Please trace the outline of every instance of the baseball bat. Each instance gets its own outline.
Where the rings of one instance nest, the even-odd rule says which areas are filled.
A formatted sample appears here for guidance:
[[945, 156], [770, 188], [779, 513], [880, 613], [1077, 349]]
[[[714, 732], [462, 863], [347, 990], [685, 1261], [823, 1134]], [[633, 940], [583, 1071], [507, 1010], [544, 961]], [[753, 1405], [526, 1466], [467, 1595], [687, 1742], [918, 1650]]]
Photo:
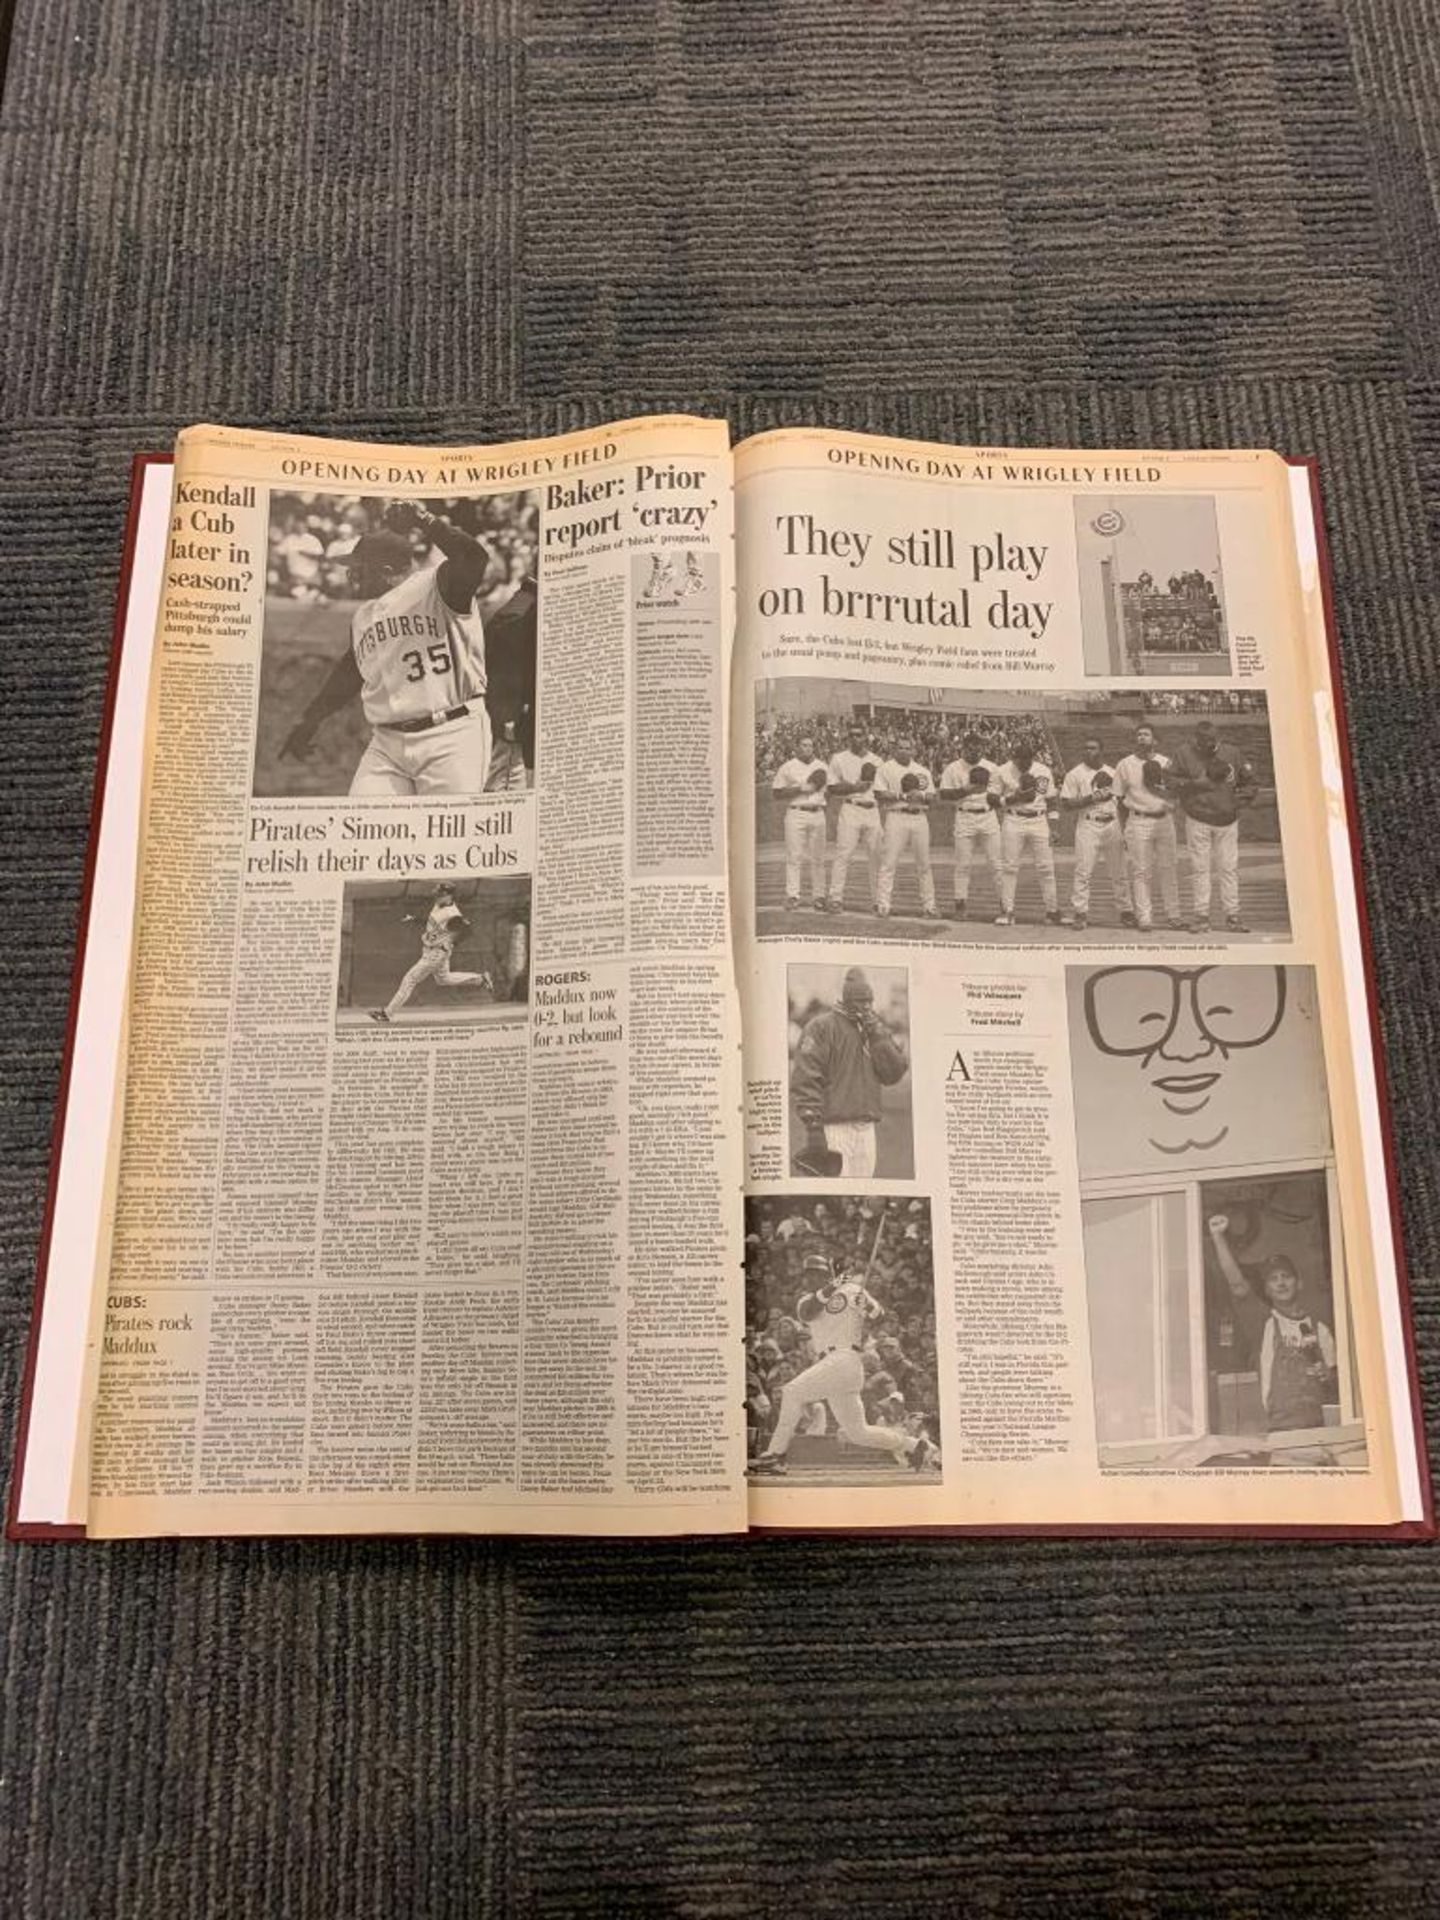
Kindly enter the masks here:
[[862, 1282], [868, 1289], [868, 1282], [874, 1267], [888, 1218], [889, 1201], [883, 1205]]

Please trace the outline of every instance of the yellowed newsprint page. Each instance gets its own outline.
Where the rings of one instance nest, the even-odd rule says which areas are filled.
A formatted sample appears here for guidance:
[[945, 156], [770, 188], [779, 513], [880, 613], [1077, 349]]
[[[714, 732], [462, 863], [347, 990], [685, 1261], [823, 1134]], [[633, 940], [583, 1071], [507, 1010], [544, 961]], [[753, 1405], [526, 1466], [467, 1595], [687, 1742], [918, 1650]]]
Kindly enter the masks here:
[[1354, 1063], [1365, 999], [1348, 1001], [1336, 921], [1333, 738], [1307, 630], [1287, 467], [1275, 454], [1088, 453], [955, 449], [817, 431], [776, 431], [736, 448], [738, 574], [731, 843], [746, 1081], [746, 1398], [752, 1521], [761, 1526], [1384, 1525], [1407, 1513], [1395, 1438], [1408, 1429], [1381, 1315], [1395, 1306], [1393, 1269], [1376, 1279], [1379, 1188], [1367, 1173]]
[[179, 442], [152, 706], [127, 1070], [109, 1259], [97, 1323], [88, 1528], [93, 1534], [418, 1531], [652, 1533], [744, 1527], [738, 1027], [730, 946], [724, 797], [733, 595], [732, 466], [724, 424], [659, 417], [517, 446], [387, 448], [196, 427]]

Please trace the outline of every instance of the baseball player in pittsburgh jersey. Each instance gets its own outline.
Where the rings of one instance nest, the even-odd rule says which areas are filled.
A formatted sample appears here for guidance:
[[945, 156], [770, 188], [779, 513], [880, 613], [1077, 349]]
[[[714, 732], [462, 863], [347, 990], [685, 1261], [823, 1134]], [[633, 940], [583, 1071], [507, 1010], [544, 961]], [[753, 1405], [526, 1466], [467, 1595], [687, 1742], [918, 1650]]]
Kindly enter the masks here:
[[1157, 881], [1163, 909], [1172, 930], [1181, 930], [1174, 801], [1167, 791], [1168, 757], [1157, 751], [1154, 730], [1144, 723], [1136, 728], [1134, 750], [1119, 761], [1115, 769], [1118, 793], [1125, 810], [1124, 840], [1137, 928], [1148, 932], [1153, 926], [1152, 881]]
[[968, 892], [972, 861], [977, 855], [988, 865], [998, 895], [1001, 889], [1001, 825], [999, 807], [999, 765], [984, 756], [984, 744], [979, 735], [970, 734], [963, 739], [961, 755], [942, 769], [939, 785], [939, 800], [955, 807], [953, 835], [954, 853], [954, 917], [964, 919], [968, 906]]
[[880, 762], [870, 749], [865, 728], [852, 723], [847, 732], [847, 746], [833, 754], [828, 766], [829, 792], [840, 800], [827, 906], [830, 911], [842, 910], [850, 860], [858, 854], [867, 862], [871, 908], [876, 904], [882, 832], [880, 807], [874, 791]]
[[930, 770], [915, 758], [913, 740], [903, 737], [897, 744], [896, 757], [884, 763], [875, 778], [875, 789], [884, 813], [881, 861], [877, 890], [877, 913], [884, 918], [890, 914], [895, 876], [902, 857], [908, 852], [915, 864], [923, 916], [928, 919], [938, 919], [931, 855], [929, 808], [935, 796]]
[[863, 1398], [864, 1370], [861, 1352], [869, 1324], [884, 1312], [859, 1278], [836, 1279], [826, 1256], [814, 1252], [805, 1257], [801, 1273], [809, 1290], [797, 1302], [796, 1318], [807, 1327], [818, 1358], [781, 1388], [779, 1416], [766, 1450], [751, 1463], [750, 1473], [757, 1476], [778, 1477], [787, 1473], [786, 1454], [807, 1406], [825, 1400], [834, 1414], [841, 1433], [854, 1446], [890, 1452], [897, 1466], [903, 1463], [916, 1471], [939, 1462], [939, 1452], [925, 1436], [915, 1438], [901, 1429], [871, 1424], [866, 1415]]
[[784, 822], [786, 907], [798, 908], [808, 866], [812, 905], [821, 910], [825, 899], [826, 804], [827, 767], [816, 755], [813, 739], [805, 735], [798, 743], [796, 756], [786, 761], [775, 774], [773, 785], [775, 796], [787, 802]]
[[[404, 975], [391, 999], [383, 1009], [372, 1009], [370, 1018], [381, 1024], [389, 1024], [423, 982], [429, 978], [442, 987], [490, 986], [489, 976], [482, 972], [451, 971], [449, 963], [458, 934], [468, 925], [448, 886], [440, 886], [436, 891], [422, 930], [420, 956]], [[407, 914], [404, 918], [408, 921], [415, 917]]]
[[1050, 768], [1036, 759], [1030, 747], [1017, 747], [998, 773], [997, 780], [1004, 807], [1001, 843], [1002, 855], [1001, 913], [996, 916], [995, 925], [1012, 925], [1020, 867], [1027, 852], [1037, 872], [1047, 921], [1058, 922], [1057, 892], [1051, 834], [1050, 812], [1056, 801], [1056, 784]]
[[[281, 748], [281, 757], [306, 758], [320, 723], [359, 694], [372, 734], [351, 781], [350, 795], [400, 797], [421, 794], [480, 794], [485, 788], [491, 759], [491, 726], [485, 703], [486, 677], [485, 634], [475, 600], [488, 572], [490, 553], [481, 541], [414, 503], [392, 504], [379, 530], [362, 535], [348, 554], [341, 556], [359, 603], [352, 613], [350, 651], [340, 656]], [[409, 535], [414, 529], [443, 556], [438, 564], [417, 566]]]
[[1076, 814], [1071, 909], [1063, 923], [1083, 930], [1088, 924], [1091, 880], [1097, 865], [1102, 863], [1112, 885], [1122, 926], [1135, 924], [1119, 817], [1115, 769], [1105, 762], [1102, 743], [1096, 736], [1085, 740], [1082, 760], [1067, 771], [1058, 796], [1061, 809]]

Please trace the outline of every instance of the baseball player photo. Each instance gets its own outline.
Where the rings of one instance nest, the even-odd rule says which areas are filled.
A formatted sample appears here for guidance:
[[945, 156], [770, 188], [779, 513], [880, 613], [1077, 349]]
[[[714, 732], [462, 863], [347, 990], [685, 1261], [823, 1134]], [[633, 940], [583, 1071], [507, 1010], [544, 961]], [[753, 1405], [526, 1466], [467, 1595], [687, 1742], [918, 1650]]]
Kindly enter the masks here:
[[930, 811], [935, 795], [935, 783], [929, 768], [916, 758], [915, 743], [908, 734], [900, 735], [893, 758], [883, 762], [873, 782], [882, 813], [882, 834], [876, 912], [882, 919], [891, 915], [895, 878], [903, 859], [913, 862], [922, 918], [938, 919], [935, 884], [931, 860]]
[[1002, 900], [1002, 786], [999, 766], [986, 755], [984, 737], [974, 732], [965, 734], [959, 755], [946, 764], [940, 774], [938, 794], [940, 804], [953, 807], [953, 917], [963, 921], [969, 914], [972, 870], [977, 864], [988, 873], [997, 908]]
[[1170, 778], [1171, 757], [1160, 751], [1155, 727], [1147, 722], [1135, 729], [1131, 750], [1118, 761], [1115, 770], [1118, 798], [1125, 817], [1124, 846], [1136, 927], [1143, 934], [1153, 930], [1156, 893], [1166, 926], [1173, 932], [1185, 931], [1180, 905], [1176, 817], [1178, 788]]
[[861, 722], [853, 719], [844, 724], [843, 743], [831, 754], [827, 769], [827, 793], [837, 802], [835, 842], [826, 907], [835, 914], [845, 909], [851, 862], [856, 862], [863, 877], [863, 897], [872, 911], [877, 907], [881, 840], [881, 810], [874, 786], [881, 762], [871, 746], [867, 727]]
[[746, 1393], [749, 1472], [754, 1478], [817, 1485], [852, 1486], [939, 1480], [942, 1470], [929, 1200], [873, 1200], [855, 1195], [750, 1197], [746, 1202]]
[[1074, 863], [1072, 868], [1070, 908], [1063, 923], [1081, 932], [1089, 926], [1092, 881], [1098, 869], [1108, 880], [1118, 927], [1136, 926], [1120, 819], [1115, 769], [1105, 761], [1103, 742], [1097, 733], [1086, 738], [1080, 760], [1064, 774], [1058, 801], [1061, 814], [1070, 813], [1074, 818]]
[[1001, 910], [994, 924], [1005, 927], [1014, 923], [1016, 894], [1021, 865], [1027, 860], [1033, 865], [1040, 887], [1045, 920], [1052, 925], [1059, 922], [1057, 886], [1052, 845], [1052, 819], [1058, 790], [1053, 772], [1036, 754], [1034, 746], [1027, 740], [1018, 745], [996, 775], [1002, 811], [1001, 842]]
[[803, 1177], [910, 1180], [915, 1175], [909, 1051], [908, 974], [905, 968], [791, 964], [787, 971], [791, 1173]]
[[683, 553], [653, 552], [638, 597], [640, 604], [651, 606], [675, 606], [689, 598], [707, 594], [707, 578], [702, 556], [693, 550], [686, 549]]
[[1230, 943], [1288, 940], [1291, 931], [1273, 743], [1265, 693], [1247, 689], [1009, 692], [809, 676], [760, 680], [755, 685], [754, 892], [758, 937], [930, 944], [1130, 944], [1160, 934]]
[[1171, 764], [1184, 814], [1185, 845], [1189, 858], [1192, 904], [1191, 933], [1211, 931], [1212, 880], [1217, 886], [1226, 934], [1248, 933], [1251, 929], [1241, 916], [1239, 866], [1240, 816], [1258, 796], [1255, 770], [1242, 752], [1225, 741], [1209, 718], [1199, 720], [1191, 740], [1181, 747]]
[[260, 797], [323, 796], [386, 799], [520, 791], [532, 784], [535, 758], [538, 501], [531, 493], [424, 502], [351, 496], [273, 493], [253, 792]]
[[337, 1029], [366, 1026], [392, 1030], [503, 1024], [527, 1017], [531, 881], [529, 876], [420, 882], [355, 882], [346, 885], [343, 901], [337, 995]]
[[773, 780], [773, 793], [785, 802], [785, 869], [786, 907], [793, 909], [800, 905], [802, 888], [808, 888], [810, 906], [823, 911], [826, 901], [827, 765], [815, 755], [813, 741], [804, 737], [798, 742], [796, 754], [779, 768]]

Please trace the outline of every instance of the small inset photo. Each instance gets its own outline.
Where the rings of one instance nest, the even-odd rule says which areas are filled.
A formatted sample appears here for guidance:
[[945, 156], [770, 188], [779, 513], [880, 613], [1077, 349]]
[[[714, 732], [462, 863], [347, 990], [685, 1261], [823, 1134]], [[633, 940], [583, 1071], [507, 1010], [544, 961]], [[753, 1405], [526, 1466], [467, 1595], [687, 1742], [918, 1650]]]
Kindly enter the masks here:
[[337, 1028], [374, 1027], [384, 1029], [488, 1025], [527, 1018], [529, 979], [531, 878], [521, 876], [456, 880], [370, 881], [347, 883], [344, 894], [337, 994]]
[[522, 791], [532, 784], [535, 765], [538, 495], [528, 492], [419, 501], [279, 490], [271, 492], [267, 579], [253, 785], [256, 797], [396, 798]]
[[909, 1180], [915, 1176], [911, 1093], [908, 970], [902, 966], [790, 964], [787, 977], [791, 1168], [794, 1177]]
[[1310, 967], [1224, 964], [1196, 967], [1145, 965], [1069, 970], [1068, 995], [1095, 1419], [1100, 1465], [1117, 1471], [1274, 1468], [1362, 1471], [1367, 1463], [1366, 1442], [1346, 1299], [1344, 1257], [1315, 973]]
[[712, 612], [718, 600], [719, 558], [713, 551], [698, 549], [657, 548], [647, 553], [636, 553], [631, 559], [632, 589], [637, 607], [643, 610], [673, 610], [683, 608], [699, 612]]
[[844, 1487], [935, 1482], [942, 1477], [932, 1229], [929, 1200], [840, 1195], [832, 1191], [822, 1194], [752, 1197], [745, 1201], [747, 1427], [749, 1472], [758, 1482]]
[[1076, 495], [1074, 504], [1080, 583], [1083, 660], [1088, 676], [1229, 676], [1232, 669], [1215, 501], [1212, 495]]

